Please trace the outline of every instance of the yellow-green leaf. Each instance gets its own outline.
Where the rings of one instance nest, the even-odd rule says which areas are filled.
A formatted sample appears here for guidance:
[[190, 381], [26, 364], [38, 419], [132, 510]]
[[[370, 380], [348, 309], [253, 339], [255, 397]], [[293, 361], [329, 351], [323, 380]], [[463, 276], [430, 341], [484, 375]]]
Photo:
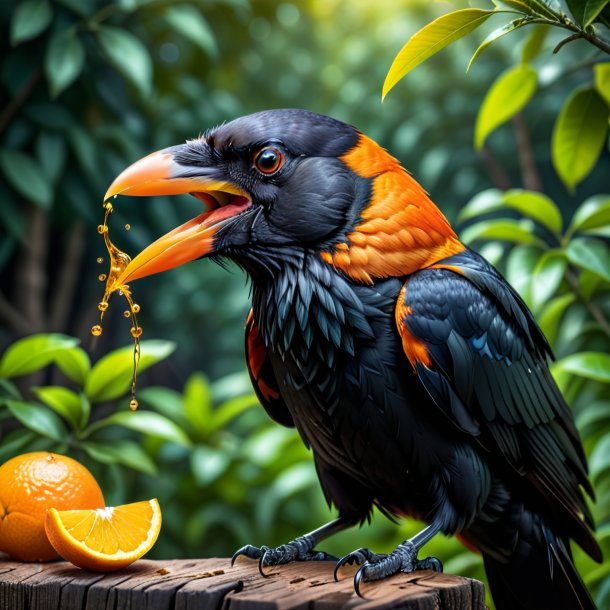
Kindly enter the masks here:
[[555, 169], [568, 190], [573, 191], [577, 185], [588, 175], [595, 165], [603, 147], [608, 129], [608, 106], [594, 88], [582, 88], [573, 92], [566, 101], [561, 110], [554, 127], [552, 138], [552, 158]]
[[492, 43], [509, 33], [529, 23], [529, 20], [525, 18], [520, 18], [506, 24], [490, 33], [484, 41], [479, 46], [471, 58], [467, 67], [467, 72], [469, 71], [472, 65], [476, 60]]
[[596, 63], [594, 69], [594, 78], [595, 86], [598, 92], [609, 105], [610, 103], [610, 62]]
[[500, 12], [470, 8], [452, 12], [438, 18], [414, 34], [396, 56], [388, 72], [383, 86], [382, 97], [384, 98], [393, 87], [410, 71], [418, 65], [448, 45], [471, 32], [484, 22], [493, 14]]
[[507, 121], [525, 107], [535, 93], [537, 82], [537, 75], [535, 70], [527, 64], [520, 64], [502, 73], [490, 88], [480, 108], [475, 127], [475, 148], [480, 149], [489, 135], [498, 127]]

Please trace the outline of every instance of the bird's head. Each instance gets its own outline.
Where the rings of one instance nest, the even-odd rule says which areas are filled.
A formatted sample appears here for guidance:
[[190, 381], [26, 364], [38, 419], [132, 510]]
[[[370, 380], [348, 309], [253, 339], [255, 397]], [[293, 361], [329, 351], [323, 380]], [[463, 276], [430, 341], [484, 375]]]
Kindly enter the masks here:
[[[422, 247], [443, 248], [456, 237], [446, 221], [421, 188], [388, 153], [353, 127], [328, 117], [306, 111], [289, 109], [266, 111], [240, 118], [211, 130], [197, 139], [153, 153], [130, 166], [115, 179], [106, 193], [105, 200], [117, 195], [166, 195], [190, 193], [206, 206], [203, 213], [159, 238], [134, 258], [118, 280], [122, 284], [209, 255], [230, 257], [251, 271], [270, 268], [269, 260], [280, 261], [291, 253], [307, 250], [318, 253], [323, 260], [359, 281], [371, 282], [372, 278], [405, 274]], [[411, 262], [395, 252], [406, 249], [412, 250]], [[390, 236], [384, 245], [382, 235]]]

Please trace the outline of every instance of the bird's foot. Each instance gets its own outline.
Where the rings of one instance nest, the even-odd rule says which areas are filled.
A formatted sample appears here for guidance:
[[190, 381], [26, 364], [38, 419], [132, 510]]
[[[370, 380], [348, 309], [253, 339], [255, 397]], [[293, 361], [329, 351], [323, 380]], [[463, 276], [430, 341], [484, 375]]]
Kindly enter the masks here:
[[283, 545], [274, 548], [270, 548], [266, 546], [257, 547], [250, 545], [246, 545], [234, 553], [231, 560], [231, 566], [239, 556], [245, 556], [251, 559], [258, 560], [259, 572], [264, 576], [268, 575], [263, 571], [265, 567], [285, 564], [295, 561], [313, 561], [336, 560], [337, 558], [332, 556], [325, 552], [313, 550], [314, 543], [307, 534]]
[[334, 576], [336, 580], [338, 571], [341, 567], [347, 564], [356, 564], [361, 565], [354, 577], [354, 589], [358, 596], [363, 597], [360, 591], [361, 582], [373, 581], [382, 579], [400, 572], [410, 573], [419, 570], [430, 569], [441, 573], [443, 568], [441, 561], [434, 557], [427, 557], [421, 560], [417, 559], [418, 547], [410, 541], [405, 541], [388, 555], [378, 555], [365, 548], [358, 549], [339, 560], [335, 568]]

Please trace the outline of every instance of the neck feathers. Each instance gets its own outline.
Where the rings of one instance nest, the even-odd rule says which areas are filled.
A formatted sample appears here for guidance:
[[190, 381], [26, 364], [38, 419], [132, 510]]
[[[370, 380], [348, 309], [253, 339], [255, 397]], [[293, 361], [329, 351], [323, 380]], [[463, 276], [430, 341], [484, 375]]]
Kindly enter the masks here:
[[357, 175], [372, 180], [372, 195], [369, 203], [362, 212], [359, 222], [351, 233], [347, 234], [347, 241], [335, 245], [332, 250], [322, 253], [323, 259], [356, 281], [373, 284], [374, 279], [408, 275], [465, 249], [446, 219], [421, 186], [401, 166], [397, 160], [366, 136], [360, 135], [358, 144], [342, 157], [343, 162]]

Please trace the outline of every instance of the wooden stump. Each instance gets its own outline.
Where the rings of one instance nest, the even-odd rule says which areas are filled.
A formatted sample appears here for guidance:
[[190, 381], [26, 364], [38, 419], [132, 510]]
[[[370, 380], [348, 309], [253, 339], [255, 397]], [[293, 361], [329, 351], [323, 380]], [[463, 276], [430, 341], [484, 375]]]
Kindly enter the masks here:
[[377, 583], [365, 583], [362, 588], [365, 599], [358, 598], [353, 592], [353, 568], [342, 570], [342, 579], [337, 584], [333, 579], [333, 562], [296, 563], [271, 569], [267, 578], [260, 576], [256, 562], [240, 559], [232, 569], [228, 559], [177, 560], [159, 561], [141, 560], [126, 569], [107, 574], [83, 571], [66, 562], [36, 563], [14, 562], [0, 559], [0, 609], [5, 610], [290, 610], [302, 609], [328, 610], [358, 608], [369, 610], [403, 609], [414, 610], [484, 610], [484, 587], [480, 581], [428, 571], [407, 575], [402, 574]]

